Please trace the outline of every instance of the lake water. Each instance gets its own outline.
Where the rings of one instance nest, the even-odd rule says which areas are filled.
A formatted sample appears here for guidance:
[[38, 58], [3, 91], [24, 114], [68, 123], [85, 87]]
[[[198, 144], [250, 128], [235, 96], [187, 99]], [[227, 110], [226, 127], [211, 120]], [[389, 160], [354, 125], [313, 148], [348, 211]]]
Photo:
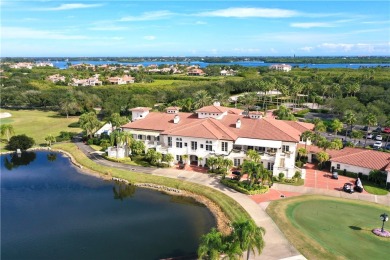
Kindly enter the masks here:
[[[168, 64], [169, 65], [181, 64], [186, 65], [199, 65], [202, 69], [210, 65], [239, 65], [249, 67], [269, 66], [278, 63], [265, 63], [261, 61], [246, 61], [226, 63], [208, 63], [200, 61], [186, 62], [149, 62], [129, 63], [125, 63], [113, 61], [102, 61], [98, 60], [94, 61], [89, 61], [82, 60], [78, 61], [73, 61], [69, 62], [73, 65], [83, 63], [95, 65], [111, 64], [115, 64], [130, 65], [135, 66], [141, 64], [145, 66], [148, 66], [153, 64], [160, 65]], [[363, 67], [372, 67], [385, 66], [389, 67], [390, 64], [306, 64], [290, 63], [286, 63], [292, 66], [297, 66], [301, 68], [316, 68], [320, 69], [333, 68], [344, 68], [357, 69]], [[51, 61], [55, 67], [62, 69], [67, 69], [67, 62], [63, 61]]]
[[191, 199], [167, 195], [157, 191], [106, 181], [82, 174], [70, 163], [69, 159], [58, 153], [38, 152], [23, 154], [22, 159], [15, 155], [1, 155], [1, 259], [150, 259], [156, 259], [192, 255], [196, 254], [200, 236], [208, 232], [215, 224], [215, 219], [207, 208]]

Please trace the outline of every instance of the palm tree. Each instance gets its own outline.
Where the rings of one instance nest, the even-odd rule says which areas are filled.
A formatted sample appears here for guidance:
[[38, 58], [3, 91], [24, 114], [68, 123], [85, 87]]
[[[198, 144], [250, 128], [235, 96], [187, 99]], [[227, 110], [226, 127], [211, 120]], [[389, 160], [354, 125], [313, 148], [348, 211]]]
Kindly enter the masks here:
[[246, 107], [246, 110], [249, 114], [249, 108], [255, 105], [258, 98], [257, 94], [255, 93], [247, 93], [239, 97], [239, 101]]
[[311, 139], [313, 135], [314, 134], [310, 131], [308, 130], [306, 131], [301, 134], [301, 138], [305, 143], [305, 148], [306, 150], [307, 142], [307, 141]]
[[174, 156], [172, 154], [169, 153], [165, 154], [164, 159], [164, 161], [165, 161], [169, 164], [174, 160]]
[[[351, 110], [347, 110], [344, 114], [344, 118], [343, 118], [345, 123], [350, 126], [351, 132], [353, 127], [353, 126], [356, 122], [357, 120], [356, 116]], [[347, 139], [347, 135], [348, 131], [347, 129], [346, 132], [345, 139]]]
[[126, 152], [126, 156], [130, 155], [129, 154], [129, 152], [131, 145], [132, 141], [133, 143], [133, 138], [131, 133], [127, 131], [126, 131], [124, 132], [123, 133], [123, 137], [125, 145]]
[[260, 255], [264, 247], [264, 243], [263, 236], [265, 232], [264, 228], [256, 226], [254, 222], [250, 220], [246, 220], [244, 221], [235, 222], [232, 224], [233, 230], [231, 235], [233, 241], [237, 241], [240, 245], [241, 251], [247, 250], [247, 258], [248, 260], [251, 252], [255, 255], [255, 248]]
[[221, 178], [225, 178], [226, 175], [228, 171], [232, 166], [233, 168], [233, 161], [231, 159], [225, 158], [224, 158], [221, 163], [221, 167], [222, 166], [224, 170], [223, 171], [223, 177]]
[[10, 135], [11, 136], [15, 134], [13, 126], [10, 124], [2, 124], [1, 127], [1, 136], [6, 136], [8, 143], [10, 139]]
[[301, 147], [302, 148], [299, 148], [297, 152], [298, 154], [298, 159], [299, 161], [302, 156], [307, 156], [307, 150], [306, 149]]
[[337, 133], [341, 131], [343, 128], [343, 124], [340, 120], [336, 118], [336, 119], [333, 120], [331, 124], [331, 127], [333, 131], [334, 131], [336, 136], [337, 136]]
[[261, 156], [260, 155], [257, 151], [250, 149], [246, 152], [247, 158], [248, 156], [250, 160], [256, 162], [256, 163], [260, 161], [261, 160]]
[[95, 113], [93, 112], [88, 112], [90, 113], [85, 113], [81, 115], [79, 120], [81, 128], [86, 131], [87, 135], [90, 137], [92, 137], [93, 133], [100, 127], [100, 123]]
[[109, 119], [110, 123], [111, 122], [113, 130], [129, 122], [129, 120], [125, 117], [121, 117], [119, 113], [112, 113]]
[[206, 234], [201, 237], [201, 241], [197, 251], [198, 257], [200, 259], [207, 257], [212, 260], [216, 260], [218, 259], [222, 251], [223, 253], [223, 234], [215, 229], [216, 228], [212, 228], [210, 232]]
[[365, 116], [363, 120], [366, 125], [367, 125], [367, 129], [366, 134], [364, 146], [366, 146], [366, 143], [368, 134], [370, 127], [371, 126], [375, 126], [377, 123], [377, 119], [375, 115], [371, 113], [369, 113], [369, 114]]
[[319, 160], [319, 164], [322, 168], [322, 164], [327, 161], [329, 160], [329, 154], [323, 151], [322, 151], [320, 152], [319, 152], [315, 155], [317, 155], [318, 162]]
[[214, 170], [215, 165], [216, 167], [217, 162], [217, 158], [213, 156], [212, 156], [208, 158], [207, 159], [207, 165], [211, 168], [211, 172], [215, 171]]
[[315, 132], [324, 132], [326, 131], [326, 127], [324, 123], [321, 119], [317, 118], [314, 118], [313, 122], [315, 125], [315, 129], [314, 127]]
[[45, 137], [45, 141], [47, 142], [49, 147], [51, 147], [52, 142], [56, 142], [56, 138], [51, 134], [50, 134]]
[[202, 107], [207, 106], [212, 104], [212, 99], [208, 92], [205, 90], [200, 90], [194, 93], [194, 108], [197, 109], [201, 108]]
[[249, 184], [250, 188], [253, 184], [255, 180], [255, 175], [257, 171], [257, 167], [258, 163], [255, 162], [250, 160], [245, 160], [242, 165], [242, 171], [248, 175]]

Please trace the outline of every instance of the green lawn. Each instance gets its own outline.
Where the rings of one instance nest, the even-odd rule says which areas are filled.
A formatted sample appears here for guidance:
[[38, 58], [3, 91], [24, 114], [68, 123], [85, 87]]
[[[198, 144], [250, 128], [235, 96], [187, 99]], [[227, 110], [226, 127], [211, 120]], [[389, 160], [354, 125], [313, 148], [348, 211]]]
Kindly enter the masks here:
[[363, 181], [363, 184], [364, 188], [368, 193], [378, 195], [387, 195], [388, 193], [388, 191], [383, 187], [378, 187], [378, 185], [374, 183], [367, 181]]
[[[267, 209], [268, 214], [272, 217], [291, 243], [308, 259], [388, 259], [390, 252], [390, 239], [382, 238], [375, 235], [371, 232], [372, 229], [381, 227], [382, 223], [379, 218], [380, 214], [385, 212], [390, 213], [389, 207], [364, 202], [347, 200], [343, 199], [319, 196], [301, 196], [272, 202]], [[387, 230], [390, 226], [387, 222]]]
[[[8, 112], [12, 114], [12, 117], [1, 120], [1, 124], [10, 123], [13, 127], [15, 131], [15, 135], [25, 134], [28, 136], [33, 138], [38, 146], [46, 144], [44, 139], [47, 135], [51, 134], [57, 137], [61, 131], [75, 132], [78, 133], [82, 131], [80, 128], [70, 128], [67, 126], [71, 123], [78, 121], [78, 117], [71, 117], [67, 118], [65, 117], [59, 116], [57, 112], [52, 111], [32, 110], [17, 110], [1, 109], [0, 112]], [[6, 144], [3, 140], [0, 145], [0, 150], [3, 151]]]

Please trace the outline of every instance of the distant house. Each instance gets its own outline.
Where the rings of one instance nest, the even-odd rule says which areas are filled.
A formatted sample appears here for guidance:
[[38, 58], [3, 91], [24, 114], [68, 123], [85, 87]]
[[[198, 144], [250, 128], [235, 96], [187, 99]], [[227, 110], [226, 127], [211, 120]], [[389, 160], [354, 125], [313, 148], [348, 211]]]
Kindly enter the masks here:
[[111, 84], [116, 85], [121, 85], [125, 84], [134, 83], [135, 81], [134, 77], [133, 77], [126, 75], [122, 77], [112, 77], [108, 78], [108, 80]]
[[44, 67], [49, 66], [50, 67], [54, 67], [53, 63], [47, 62], [37, 62], [35, 65], [35, 66], [40, 67]]
[[234, 76], [236, 73], [237, 72], [231, 69], [229, 70], [221, 70], [220, 75], [223, 76]]
[[192, 76], [201, 76], [205, 75], [204, 71], [201, 69], [192, 69], [188, 71], [187, 75]]
[[19, 69], [23, 68], [32, 69], [32, 67], [36, 64], [25, 62], [18, 62], [20, 63], [12, 64], [8, 67], [15, 69]]
[[96, 131], [94, 135], [95, 137], [99, 137], [100, 135], [105, 134], [110, 135], [112, 132], [113, 128], [111, 123], [109, 122], [105, 124], [100, 128], [100, 129]]
[[101, 82], [98, 78], [99, 75], [97, 74], [92, 77], [87, 79], [82, 79], [72, 78], [71, 83], [69, 83], [69, 85], [76, 86], [95, 86], [102, 85], [102, 80]]
[[53, 74], [55, 75], [48, 76], [47, 79], [48, 80], [54, 83], [56, 83], [60, 81], [63, 82], [65, 82], [65, 76], [64, 76], [57, 74]]
[[274, 64], [269, 67], [269, 68], [273, 70], [283, 71], [287, 72], [291, 71], [292, 67], [291, 65], [285, 64]]

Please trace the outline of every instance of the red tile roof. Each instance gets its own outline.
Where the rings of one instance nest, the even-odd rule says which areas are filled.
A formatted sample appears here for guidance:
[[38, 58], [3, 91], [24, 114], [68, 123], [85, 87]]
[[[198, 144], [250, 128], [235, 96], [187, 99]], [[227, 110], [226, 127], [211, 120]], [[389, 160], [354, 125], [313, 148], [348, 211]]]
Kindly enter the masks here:
[[230, 108], [221, 106], [209, 105], [211, 106], [206, 106], [199, 109], [194, 112], [199, 113], [199, 112], [214, 113], [221, 113], [228, 112], [234, 114], [240, 114], [244, 111], [239, 109], [234, 108]]
[[148, 107], [137, 107], [135, 108], [130, 109], [130, 111], [139, 111], [144, 112], [145, 111], [149, 111], [152, 109]]
[[342, 163], [361, 167], [371, 169], [383, 170], [390, 171], [390, 153], [381, 152], [372, 150], [356, 148], [347, 147], [338, 151], [338, 153], [333, 155], [329, 161]]

